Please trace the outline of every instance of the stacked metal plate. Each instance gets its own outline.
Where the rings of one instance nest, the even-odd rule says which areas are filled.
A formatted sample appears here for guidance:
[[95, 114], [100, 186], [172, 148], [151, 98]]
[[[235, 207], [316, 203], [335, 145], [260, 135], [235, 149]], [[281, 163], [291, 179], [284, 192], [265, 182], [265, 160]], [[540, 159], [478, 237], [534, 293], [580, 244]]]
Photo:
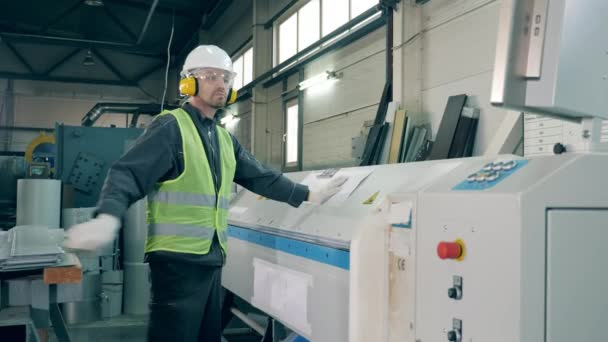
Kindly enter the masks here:
[[6, 232], [0, 232], [0, 271], [8, 271], [38, 268], [55, 265], [60, 259], [60, 257], [64, 252], [60, 246], [65, 232], [61, 229], [53, 229], [43, 226], [17, 226]]

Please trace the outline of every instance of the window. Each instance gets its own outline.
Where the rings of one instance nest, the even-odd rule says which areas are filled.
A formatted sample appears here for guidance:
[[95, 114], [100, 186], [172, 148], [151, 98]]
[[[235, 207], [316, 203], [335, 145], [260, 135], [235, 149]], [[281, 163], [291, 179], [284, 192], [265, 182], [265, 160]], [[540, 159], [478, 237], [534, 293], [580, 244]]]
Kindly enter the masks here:
[[298, 11], [298, 51], [300, 51], [317, 41], [320, 35], [320, 23], [319, 0], [313, 0], [309, 2]]
[[323, 14], [322, 23], [322, 30], [323, 36], [325, 36], [344, 24], [348, 22], [349, 18], [349, 0], [326, 0], [322, 2], [322, 10]]
[[279, 25], [279, 63], [283, 62], [298, 52], [297, 43], [297, 39], [293, 39], [297, 36], [297, 15], [294, 15]]
[[297, 98], [287, 102], [286, 108], [285, 141], [285, 166], [297, 166], [299, 158], [298, 152], [299, 148], [299, 119], [298, 104]]
[[354, 18], [358, 16], [375, 5], [378, 4], [378, 0], [351, 0], [351, 19]]
[[237, 73], [233, 84], [233, 89], [236, 90], [240, 89], [243, 85], [243, 71], [242, 73], [243, 67], [243, 59], [244, 58], [240, 57], [233, 62], [233, 70]]
[[237, 74], [234, 81], [233, 88], [234, 90], [238, 90], [252, 81], [253, 77], [253, 48], [249, 48], [235, 60], [233, 60], [233, 69]]
[[[276, 26], [275, 31], [278, 36], [276, 41], [278, 54], [275, 60], [275, 65], [283, 62], [311, 45], [320, 39], [320, 38], [329, 34], [355, 17], [361, 14], [375, 5], [378, 4], [379, 0], [309, 0]], [[333, 39], [338, 39], [341, 35]]]
[[248, 51], [244, 54], [243, 67], [243, 85], [247, 85], [248, 84], [253, 80], [253, 49], [251, 48], [247, 50]]

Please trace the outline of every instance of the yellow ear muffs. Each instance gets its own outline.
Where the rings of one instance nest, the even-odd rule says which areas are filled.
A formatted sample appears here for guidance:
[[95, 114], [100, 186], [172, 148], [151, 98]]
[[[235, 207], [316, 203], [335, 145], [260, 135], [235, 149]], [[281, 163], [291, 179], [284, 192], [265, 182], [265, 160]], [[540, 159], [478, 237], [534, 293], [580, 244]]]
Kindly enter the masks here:
[[[189, 96], [196, 96], [198, 92], [198, 83], [195, 77], [190, 76], [181, 79], [179, 83], [179, 90], [182, 95]], [[228, 94], [225, 105], [227, 106], [236, 102], [237, 98], [237, 92], [231, 88], [228, 92]]]
[[183, 78], [180, 80], [179, 85], [179, 90], [182, 95], [191, 96], [196, 96], [198, 92], [198, 82], [197, 82], [195, 77], [189, 76], [190, 77]]
[[236, 102], [237, 98], [237, 91], [236, 91], [231, 88], [230, 89], [228, 92], [228, 94], [226, 102], [226, 106], [230, 105]]

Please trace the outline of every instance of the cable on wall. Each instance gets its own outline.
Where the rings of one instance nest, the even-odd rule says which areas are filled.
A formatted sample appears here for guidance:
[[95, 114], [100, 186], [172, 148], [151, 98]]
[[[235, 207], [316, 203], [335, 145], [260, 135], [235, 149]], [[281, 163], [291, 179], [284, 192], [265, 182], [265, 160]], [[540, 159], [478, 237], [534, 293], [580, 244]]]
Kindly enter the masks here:
[[175, 11], [173, 11], [172, 20], [172, 26], [169, 40], [167, 48], [167, 62], [166, 66], [164, 84], [164, 88], [162, 97], [161, 102], [161, 113], [164, 109], [164, 105], [167, 88], [168, 82], [168, 76], [170, 64], [171, 57], [170, 52], [171, 45], [174, 32], [175, 20]]

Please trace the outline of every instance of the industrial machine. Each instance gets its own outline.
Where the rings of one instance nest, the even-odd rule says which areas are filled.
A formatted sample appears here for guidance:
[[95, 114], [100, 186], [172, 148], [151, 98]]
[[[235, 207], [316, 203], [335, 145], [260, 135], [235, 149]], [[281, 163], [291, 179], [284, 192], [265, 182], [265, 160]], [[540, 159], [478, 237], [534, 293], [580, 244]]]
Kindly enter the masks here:
[[229, 217], [229, 258], [222, 279], [224, 287], [311, 341], [346, 341], [473, 342], [477, 341], [530, 342], [603, 341], [608, 320], [608, 301], [604, 295], [605, 274], [604, 245], [608, 238], [608, 186], [604, 175], [608, 165], [608, 155], [600, 140], [602, 119], [608, 118], [608, 59], [606, 43], [608, 3], [602, 0], [503, 0], [501, 9], [492, 95], [494, 105], [580, 121], [583, 134], [577, 143], [556, 147], [556, 155], [530, 158], [509, 155], [334, 170], [330, 172], [298, 172], [287, 176], [314, 187], [339, 173], [351, 176], [343, 191], [323, 205], [291, 208], [243, 190], [232, 202]]

